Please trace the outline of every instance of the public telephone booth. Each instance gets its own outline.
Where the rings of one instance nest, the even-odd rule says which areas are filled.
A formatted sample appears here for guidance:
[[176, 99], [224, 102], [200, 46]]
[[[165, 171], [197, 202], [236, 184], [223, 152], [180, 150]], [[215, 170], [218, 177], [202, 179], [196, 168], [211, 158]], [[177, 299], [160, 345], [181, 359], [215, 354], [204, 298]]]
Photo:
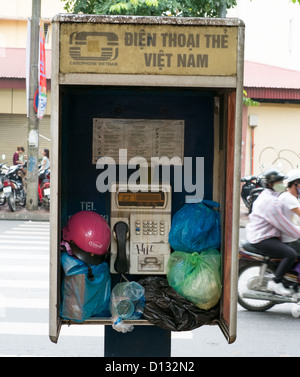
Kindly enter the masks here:
[[[174, 214], [187, 203], [199, 202], [202, 198], [218, 202], [221, 221], [221, 267], [222, 293], [219, 303], [219, 314], [210, 325], [218, 325], [228, 342], [235, 342], [236, 336], [240, 170], [242, 115], [244, 23], [237, 19], [209, 19], [193, 18], [69, 15], [54, 16], [52, 58], [51, 176], [50, 313], [50, 340], [57, 343], [61, 326], [77, 324], [60, 316], [62, 275], [60, 244], [62, 240], [62, 230], [71, 216], [80, 211], [93, 211], [101, 215], [108, 223], [112, 232], [109, 257], [110, 271], [113, 283], [121, 273], [131, 280], [155, 275], [165, 276], [168, 257], [172, 251], [168, 241], [168, 235]], [[124, 334], [116, 332], [109, 317], [92, 317], [80, 323], [105, 325], [105, 356], [170, 356], [171, 332], [156, 326], [143, 318], [133, 321], [134, 331]], [[151, 183], [152, 191], [147, 190]]]

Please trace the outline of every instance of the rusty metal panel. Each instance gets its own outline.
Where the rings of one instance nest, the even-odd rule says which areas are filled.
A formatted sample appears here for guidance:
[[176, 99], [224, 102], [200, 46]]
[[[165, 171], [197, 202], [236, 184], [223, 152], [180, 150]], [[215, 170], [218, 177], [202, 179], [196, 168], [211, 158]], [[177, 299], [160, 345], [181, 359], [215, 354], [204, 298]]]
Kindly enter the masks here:
[[60, 28], [60, 73], [88, 73], [123, 74], [207, 76], [235, 76], [237, 64], [237, 37], [238, 27], [232, 27], [209, 25], [155, 25], [139, 24], [79, 23], [61, 23]]

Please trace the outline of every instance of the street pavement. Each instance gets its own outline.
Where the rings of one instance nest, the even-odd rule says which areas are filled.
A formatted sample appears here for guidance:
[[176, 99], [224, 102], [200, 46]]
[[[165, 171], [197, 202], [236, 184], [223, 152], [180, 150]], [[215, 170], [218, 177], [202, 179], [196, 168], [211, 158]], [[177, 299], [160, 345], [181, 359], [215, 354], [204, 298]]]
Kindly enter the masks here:
[[91, 350], [90, 339], [94, 339], [93, 346], [95, 348], [95, 339], [98, 344], [97, 347], [100, 351], [100, 345], [103, 340], [103, 326], [89, 326], [85, 328], [79, 326], [63, 327], [59, 346], [51, 343], [48, 336], [49, 302], [49, 222], [27, 221], [0, 221], [0, 356], [87, 356], [96, 350]]
[[[4, 206], [0, 207], [0, 220], [17, 220], [46, 221], [50, 221], [50, 215], [49, 211], [45, 209], [41, 206], [35, 211], [27, 211], [26, 207], [18, 207], [18, 210], [15, 212], [11, 212], [11, 211], [6, 203]], [[248, 222], [248, 211], [241, 200], [240, 211], [240, 227], [244, 228]]]
[[18, 207], [16, 212], [12, 212], [9, 208], [7, 202], [5, 205], [0, 207], [0, 220], [23, 220], [44, 221], [49, 221], [49, 210], [44, 209], [44, 207], [40, 206], [39, 206], [37, 210], [33, 211], [27, 211], [26, 207], [22, 207], [20, 206]]
[[[49, 302], [49, 222], [24, 220], [20, 221], [10, 221], [0, 220], [0, 356], [39, 356], [86, 357], [90, 356], [103, 357], [104, 353], [104, 327], [99, 325], [77, 326], [63, 326], [57, 345], [52, 343], [48, 336]], [[192, 331], [172, 333], [171, 357], [213, 357], [217, 356], [230, 357], [253, 357], [266, 356], [273, 357], [300, 356], [300, 333], [299, 318], [293, 317], [291, 305], [284, 304], [276, 307], [265, 313], [253, 313], [238, 307], [237, 339], [232, 345], [228, 345], [218, 326], [204, 326]], [[241, 226], [239, 234], [244, 234], [245, 229]]]

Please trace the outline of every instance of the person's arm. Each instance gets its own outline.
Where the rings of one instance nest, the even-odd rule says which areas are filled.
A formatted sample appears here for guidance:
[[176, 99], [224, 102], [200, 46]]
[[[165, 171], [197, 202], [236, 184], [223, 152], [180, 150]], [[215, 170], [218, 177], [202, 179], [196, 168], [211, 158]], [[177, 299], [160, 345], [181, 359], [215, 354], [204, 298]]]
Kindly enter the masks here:
[[292, 237], [300, 238], [300, 229], [295, 226], [286, 216], [284, 216], [282, 209], [282, 205], [279, 201], [275, 201], [272, 207], [269, 211], [266, 211], [266, 218], [270, 223], [271, 224], [282, 232]]
[[19, 164], [18, 163], [18, 161], [19, 157], [17, 153], [15, 152], [13, 156], [13, 165]]
[[298, 207], [290, 210], [293, 212], [300, 217], [300, 207]]

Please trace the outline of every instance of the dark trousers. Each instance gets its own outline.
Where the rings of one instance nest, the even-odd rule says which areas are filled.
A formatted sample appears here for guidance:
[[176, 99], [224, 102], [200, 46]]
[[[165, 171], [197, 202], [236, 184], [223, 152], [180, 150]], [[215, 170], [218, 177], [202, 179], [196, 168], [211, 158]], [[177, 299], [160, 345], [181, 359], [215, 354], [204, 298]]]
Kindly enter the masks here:
[[297, 240], [292, 242], [287, 243], [287, 245], [293, 248], [296, 252], [298, 257], [300, 257], [300, 239]]
[[297, 255], [296, 251], [289, 245], [282, 242], [277, 238], [272, 238], [261, 241], [254, 246], [265, 253], [263, 254], [275, 258], [281, 259], [281, 260], [275, 272], [275, 276], [274, 281], [277, 283], [281, 282], [284, 275], [286, 273], [290, 270], [292, 266], [296, 261]]

